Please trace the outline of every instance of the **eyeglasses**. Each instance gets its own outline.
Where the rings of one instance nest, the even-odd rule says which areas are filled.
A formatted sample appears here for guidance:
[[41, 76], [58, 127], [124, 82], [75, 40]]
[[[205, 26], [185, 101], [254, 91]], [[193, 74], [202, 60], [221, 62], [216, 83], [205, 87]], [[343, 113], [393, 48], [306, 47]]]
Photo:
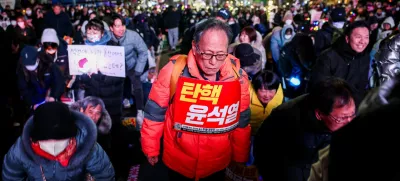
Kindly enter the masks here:
[[225, 60], [225, 59], [228, 55], [228, 53], [221, 53], [213, 54], [202, 52], [200, 50], [197, 46], [196, 48], [197, 50], [200, 54], [203, 59], [208, 60], [212, 59], [214, 57], [217, 59], [215, 60], [221, 61]]
[[342, 123], [349, 122], [354, 118], [356, 117], [356, 113], [354, 113], [354, 114], [350, 116], [340, 117], [335, 117], [329, 114], [329, 118], [330, 116], [335, 122], [339, 124]]

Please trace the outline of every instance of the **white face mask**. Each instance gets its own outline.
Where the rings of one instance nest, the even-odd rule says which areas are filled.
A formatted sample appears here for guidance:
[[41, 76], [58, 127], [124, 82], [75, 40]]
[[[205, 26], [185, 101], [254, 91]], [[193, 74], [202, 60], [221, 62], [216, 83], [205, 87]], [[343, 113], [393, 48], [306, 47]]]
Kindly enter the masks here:
[[88, 10], [88, 14], [91, 14], [93, 11], [94, 10]]
[[27, 10], [26, 13], [26, 15], [31, 16], [32, 15], [32, 11], [31, 10]]
[[294, 20], [289, 19], [285, 21], [286, 26], [287, 25], [291, 25], [293, 21]]
[[397, 6], [396, 11], [400, 11], [400, 7], [398, 7]]
[[286, 40], [290, 39], [292, 36], [293, 35], [286, 35], [284, 36]]
[[91, 42], [94, 42], [92, 43], [100, 41], [101, 37], [101, 35], [96, 34], [94, 35], [87, 35], [87, 39]]
[[231, 25], [235, 24], [235, 21], [229, 21], [228, 24]]
[[69, 139], [66, 139], [62, 140], [53, 140], [39, 141], [40, 148], [47, 153], [51, 155], [56, 156], [61, 153], [61, 152], [65, 150], [69, 143]]
[[28, 71], [35, 71], [37, 69], [38, 65], [39, 62], [37, 60], [36, 63], [33, 65], [27, 65], [25, 66]]
[[52, 50], [46, 50], [46, 53], [49, 54], [53, 54], [57, 51], [54, 49], [50, 49]]
[[345, 22], [333, 22], [332, 24], [335, 28], [340, 29], [342, 29], [344, 26]]
[[12, 23], [11, 24], [14, 26], [16, 26], [17, 22], [14, 20], [10, 22]]
[[25, 23], [23, 22], [18, 22], [18, 26], [21, 28], [25, 28]]
[[207, 13], [205, 11], [201, 11], [201, 15], [203, 16]]
[[190, 19], [190, 23], [192, 24], [196, 21], [194, 19]]
[[6, 21], [6, 25], [8, 26], [12, 23], [10, 21]]

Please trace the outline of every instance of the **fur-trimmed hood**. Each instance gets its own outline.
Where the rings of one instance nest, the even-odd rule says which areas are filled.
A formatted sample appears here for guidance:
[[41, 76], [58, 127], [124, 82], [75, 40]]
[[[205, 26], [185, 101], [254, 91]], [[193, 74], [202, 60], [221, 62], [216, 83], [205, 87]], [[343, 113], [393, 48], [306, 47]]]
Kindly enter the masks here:
[[[97, 129], [100, 134], [107, 134], [110, 132], [112, 125], [112, 121], [110, 116], [108, 112], [104, 106], [103, 104], [102, 107], [102, 114], [100, 119], [98, 123], [97, 124]], [[76, 111], [80, 112], [80, 110], [83, 106], [83, 100], [80, 100], [70, 105], [70, 109]]]
[[[72, 115], [75, 121], [75, 123], [78, 129], [78, 132], [76, 136], [77, 146], [76, 152], [69, 162], [68, 167], [73, 168], [79, 167], [82, 165], [82, 161], [86, 160], [90, 155], [92, 148], [96, 145], [97, 135], [96, 127], [93, 121], [89, 118], [85, 116], [81, 113], [76, 111], [72, 111]], [[23, 149], [26, 155], [26, 159], [24, 159], [24, 162], [34, 165], [38, 164], [45, 165], [50, 161], [34, 153], [34, 152], [31, 146], [31, 140], [30, 136], [33, 128], [33, 115], [27, 122], [24, 127], [22, 135], [20, 138], [22, 143]]]

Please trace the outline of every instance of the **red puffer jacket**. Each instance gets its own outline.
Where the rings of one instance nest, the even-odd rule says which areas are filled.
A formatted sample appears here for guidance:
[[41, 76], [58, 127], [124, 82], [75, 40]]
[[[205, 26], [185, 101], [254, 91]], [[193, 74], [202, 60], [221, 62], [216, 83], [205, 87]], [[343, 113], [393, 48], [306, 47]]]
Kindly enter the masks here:
[[[231, 132], [222, 134], [213, 135], [188, 133], [176, 131], [173, 127], [173, 122], [171, 119], [174, 113], [174, 104], [170, 102], [170, 86], [171, 76], [174, 66], [174, 60], [177, 56], [171, 58], [171, 60], [161, 71], [151, 90], [145, 110], [145, 117], [141, 132], [142, 138], [141, 145], [146, 156], [158, 156], [160, 151], [160, 138], [164, 135], [164, 148], [163, 161], [169, 168], [189, 178], [203, 178], [208, 176], [227, 167], [232, 160], [236, 162], [246, 162], [249, 154], [251, 129], [249, 125], [250, 113], [249, 104], [250, 100], [249, 91], [249, 82], [245, 72], [239, 69], [240, 65], [238, 59], [229, 54], [220, 70], [220, 80], [231, 81], [235, 79], [235, 72], [232, 67], [235, 66], [240, 75], [241, 90], [231, 90], [234, 91], [241, 91], [241, 98], [239, 126]], [[189, 52], [187, 63], [188, 70], [191, 76], [199, 79], [204, 80], [200, 74], [192, 52]]]

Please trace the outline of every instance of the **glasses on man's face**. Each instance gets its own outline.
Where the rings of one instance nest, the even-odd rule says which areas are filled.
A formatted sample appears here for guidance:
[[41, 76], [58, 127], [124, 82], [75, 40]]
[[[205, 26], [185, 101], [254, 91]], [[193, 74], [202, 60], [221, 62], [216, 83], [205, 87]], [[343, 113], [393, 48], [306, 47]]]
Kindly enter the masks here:
[[225, 59], [228, 55], [228, 53], [220, 53], [214, 54], [202, 52], [201, 51], [197, 46], [197, 51], [200, 53], [201, 57], [205, 60], [209, 60], [213, 58], [214, 57], [217, 59], [215, 60], [221, 61], [225, 60]]
[[342, 123], [349, 122], [354, 118], [356, 117], [356, 113], [352, 114], [354, 115], [349, 116], [339, 117], [335, 117], [329, 114], [329, 118], [330, 116], [335, 122], [339, 124]]

